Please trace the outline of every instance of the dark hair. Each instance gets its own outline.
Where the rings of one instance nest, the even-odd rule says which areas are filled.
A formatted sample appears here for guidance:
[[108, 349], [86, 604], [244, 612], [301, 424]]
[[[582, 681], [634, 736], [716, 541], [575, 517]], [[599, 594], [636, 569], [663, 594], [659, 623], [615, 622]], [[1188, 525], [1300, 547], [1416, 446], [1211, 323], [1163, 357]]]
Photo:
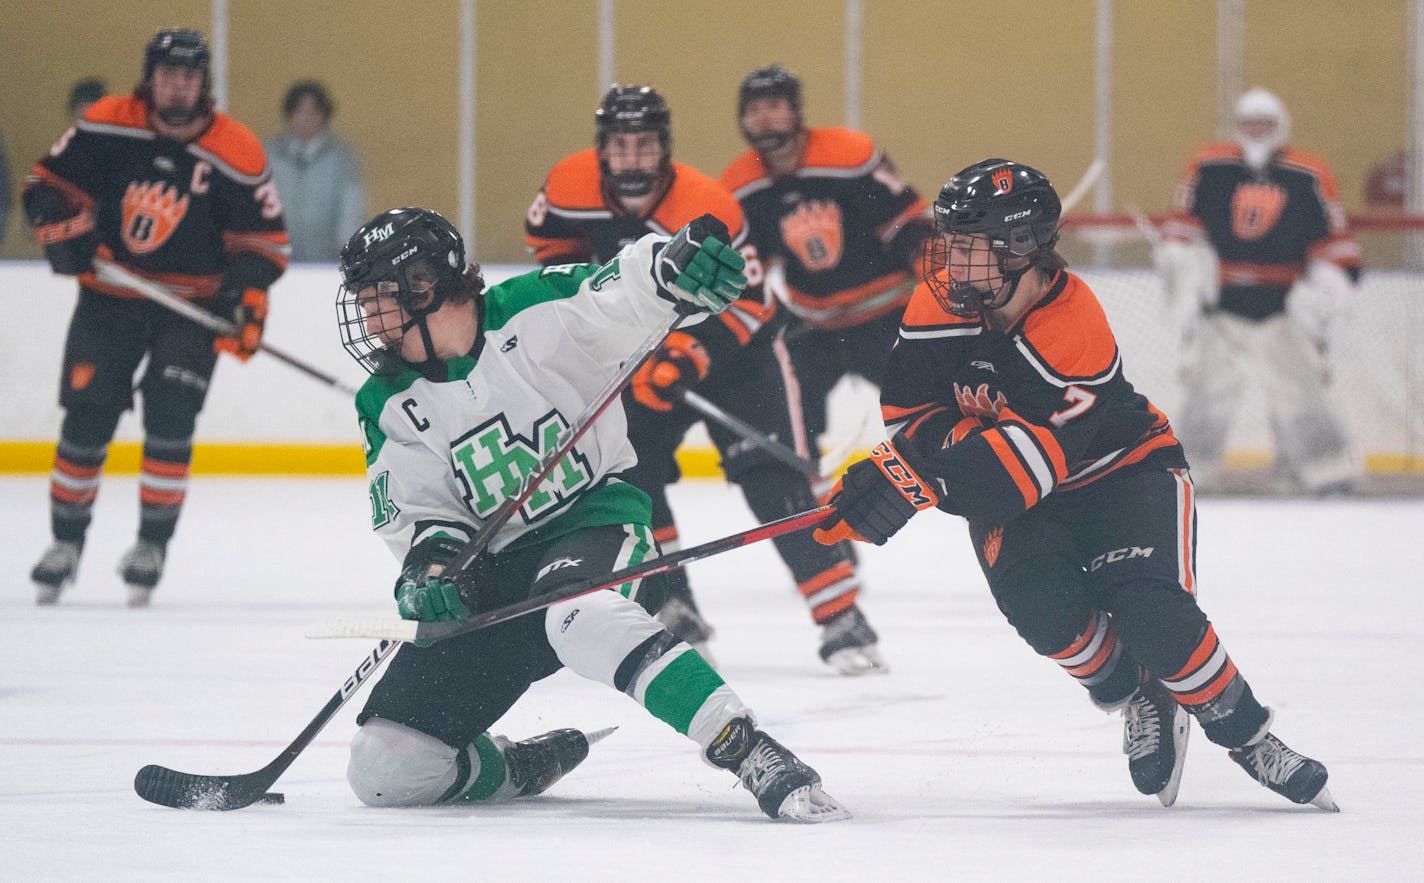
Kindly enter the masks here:
[[95, 76], [78, 80], [73, 85], [69, 94], [67, 108], [71, 114], [79, 104], [90, 104], [105, 96], [107, 92], [106, 82], [102, 79]]
[[329, 121], [334, 116], [334, 104], [324, 85], [314, 80], [302, 80], [292, 84], [287, 91], [283, 99], [282, 108], [283, 117], [288, 118], [293, 114], [303, 97], [310, 96], [325, 118]]

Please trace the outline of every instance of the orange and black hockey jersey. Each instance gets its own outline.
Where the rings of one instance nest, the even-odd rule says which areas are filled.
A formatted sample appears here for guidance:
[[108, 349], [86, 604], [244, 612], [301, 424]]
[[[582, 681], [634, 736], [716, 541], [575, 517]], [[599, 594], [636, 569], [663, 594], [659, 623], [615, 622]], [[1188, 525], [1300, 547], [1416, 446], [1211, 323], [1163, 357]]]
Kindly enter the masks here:
[[666, 189], [641, 215], [628, 214], [603, 188], [596, 150], [590, 148], [563, 159], [552, 169], [526, 215], [526, 245], [540, 264], [608, 262], [625, 246], [650, 232], [670, 236], [687, 223], [709, 212], [727, 225], [732, 243], [746, 259], [747, 289], [742, 297], [713, 321], [704, 322], [689, 329], [708, 349], [715, 365], [729, 347], [746, 346], [759, 331], [768, 327], [776, 311], [763, 294], [761, 265], [755, 246], [749, 242], [743, 213], [735, 198], [716, 181], [690, 166], [673, 161]]
[[1163, 228], [1166, 236], [1193, 241], [1205, 236], [1216, 252], [1220, 263], [1221, 309], [1254, 319], [1281, 312], [1288, 289], [1305, 272], [1308, 261], [1319, 259], [1336, 263], [1357, 279], [1360, 271], [1360, 247], [1348, 232], [1345, 213], [1338, 200], [1335, 180], [1321, 158], [1291, 149], [1281, 150], [1260, 175], [1246, 163], [1240, 145], [1228, 142], [1205, 145], [1192, 159], [1177, 195], [1176, 213]]
[[907, 306], [881, 391], [882, 413], [889, 433], [905, 433], [895, 442], [912, 444], [941, 488], [941, 509], [975, 519], [1005, 520], [1028, 509], [1051, 493], [1071, 492], [1117, 470], [1150, 461], [1156, 467], [1186, 467], [1184, 456], [1165, 415], [1134, 389], [1124, 376], [1117, 344], [1098, 300], [1082, 279], [1065, 271], [1057, 273], [1044, 297], [1006, 332], [946, 312], [923, 283]]
[[[51, 188], [62, 193], [76, 213], [69, 221], [37, 227], [38, 237], [61, 237], [80, 224], [92, 224], [99, 240], [98, 254], [190, 298], [212, 297], [223, 282], [243, 288], [267, 288], [285, 270], [289, 248], [280, 205], [261, 144], [250, 130], [223, 114], [214, 112], [210, 127], [186, 144], [159, 135], [149, 126], [147, 104], [132, 96], [112, 96], [98, 100], [33, 169], [25, 189]], [[135, 293], [101, 283], [90, 272], [79, 277], [83, 286], [111, 295], [137, 297]]]
[[753, 149], [734, 160], [721, 175], [722, 184], [736, 196], [748, 218], [752, 239], [764, 261], [779, 259], [785, 271], [785, 289], [776, 291], [790, 311], [811, 327], [840, 328], [859, 324], [905, 306], [913, 289], [921, 243], [931, 230], [930, 205], [898, 176], [891, 162], [866, 134], [838, 128], [809, 129], [806, 146], [794, 175], [774, 178]]

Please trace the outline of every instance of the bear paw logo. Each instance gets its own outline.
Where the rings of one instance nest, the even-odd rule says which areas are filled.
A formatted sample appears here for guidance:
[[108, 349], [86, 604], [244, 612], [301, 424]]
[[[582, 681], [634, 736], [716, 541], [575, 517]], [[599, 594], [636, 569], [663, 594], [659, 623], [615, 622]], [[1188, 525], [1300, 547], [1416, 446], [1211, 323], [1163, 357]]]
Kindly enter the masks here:
[[971, 390], [969, 387], [954, 383], [954, 395], [962, 414], [995, 421], [1007, 403], [1002, 391], [996, 393], [994, 397], [990, 397], [988, 383], [980, 384], [977, 389]]
[[177, 187], [159, 182], [130, 182], [122, 201], [122, 239], [127, 250], [134, 255], [148, 254], [162, 246], [170, 237], [186, 215], [191, 197], [185, 194], [180, 197]]
[[816, 272], [834, 269], [840, 262], [843, 252], [842, 213], [839, 205], [831, 201], [812, 200], [797, 206], [794, 212], [782, 218], [780, 224], [783, 239], [789, 249], [794, 252], [806, 270]]

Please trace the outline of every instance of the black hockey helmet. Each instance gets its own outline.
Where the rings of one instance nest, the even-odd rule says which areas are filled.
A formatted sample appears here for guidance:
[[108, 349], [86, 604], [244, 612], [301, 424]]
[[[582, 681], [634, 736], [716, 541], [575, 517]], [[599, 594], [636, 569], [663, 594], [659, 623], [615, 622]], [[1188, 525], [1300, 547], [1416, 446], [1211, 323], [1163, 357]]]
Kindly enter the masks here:
[[[1024, 272], [1055, 254], [1061, 208], [1059, 197], [1047, 177], [1034, 168], [997, 157], [978, 162], [950, 177], [933, 205], [938, 236], [933, 238], [924, 278], [943, 307], [960, 316], [974, 316], [984, 311], [1004, 306], [1012, 296]], [[991, 292], [977, 288], [969, 281], [950, 278], [948, 267], [950, 239], [957, 236], [976, 236], [996, 260], [1003, 283]]]
[[744, 77], [738, 91], [737, 118], [740, 124], [748, 106], [753, 100], [765, 98], [784, 98], [794, 113], [795, 121], [791, 131], [777, 131], [760, 134], [753, 138], [742, 125], [742, 135], [753, 148], [762, 153], [773, 151], [783, 146], [803, 129], [803, 91], [800, 79], [782, 64], [771, 64], [753, 70]]
[[[203, 79], [198, 103], [194, 117], [206, 114], [212, 107], [211, 89], [210, 49], [198, 30], [184, 28], [166, 28], [158, 31], [145, 47], [142, 77], [135, 92], [136, 96], [151, 103], [152, 76], [155, 69], [160, 64], [191, 68], [201, 71]], [[171, 121], [181, 125], [183, 121]]]
[[[671, 157], [670, 109], [661, 95], [649, 85], [624, 86], [614, 83], [606, 93], [595, 112], [596, 140], [601, 174], [619, 196], [636, 198], [649, 194], [671, 171]], [[662, 152], [662, 159], [655, 175], [635, 170], [613, 174], [602, 154], [611, 133], [636, 133], [649, 131], [657, 133]]]
[[341, 286], [336, 300], [343, 347], [372, 374], [384, 374], [399, 369], [401, 363], [393, 358], [401, 336], [412, 328], [419, 328], [429, 354], [435, 350], [424, 318], [439, 309], [447, 300], [463, 298], [469, 290], [465, 277], [466, 261], [463, 241], [457, 230], [437, 212], [429, 209], [405, 207], [382, 212], [353, 233], [340, 254]]
[[772, 64], [757, 68], [746, 75], [740, 85], [738, 95], [738, 118], [742, 115], [751, 101], [758, 98], [785, 98], [793, 110], [799, 114], [803, 108], [803, 91], [800, 79], [782, 64]]

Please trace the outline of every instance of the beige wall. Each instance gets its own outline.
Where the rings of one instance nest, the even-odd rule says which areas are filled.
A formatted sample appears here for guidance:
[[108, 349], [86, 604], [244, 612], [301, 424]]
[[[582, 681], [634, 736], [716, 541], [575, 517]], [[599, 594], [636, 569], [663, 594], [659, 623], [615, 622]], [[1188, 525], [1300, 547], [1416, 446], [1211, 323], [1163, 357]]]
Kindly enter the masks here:
[[[1039, 165], [1066, 191], [1089, 164], [1093, 151], [1094, 0], [983, 0], [933, 3], [865, 0], [862, 125], [886, 147], [906, 176], [928, 197], [956, 169], [993, 153]], [[291, 80], [312, 76], [329, 83], [338, 106], [335, 127], [358, 146], [374, 210], [413, 202], [455, 214], [458, 0], [404, 3], [231, 0], [229, 110], [264, 138], [278, 129], [280, 97]], [[733, 117], [735, 90], [744, 71], [775, 59], [803, 75], [813, 125], [844, 121], [843, 4], [832, 0], [684, 0], [674, 6], [654, 0], [617, 0], [615, 47], [619, 80], [656, 84], [672, 105], [676, 156], [714, 175], [741, 148]], [[592, 141], [592, 110], [598, 98], [596, 0], [509, 2], [478, 3], [477, 249], [483, 261], [522, 261], [522, 215], [550, 164]], [[1325, 155], [1338, 175], [1347, 207], [1359, 209], [1361, 182], [1370, 165], [1402, 146], [1406, 133], [1406, 0], [1365, 0], [1356, 4], [1247, 0], [1245, 79], [1278, 90], [1293, 112], [1295, 145]], [[1215, 132], [1215, 4], [1204, 0], [1117, 0], [1112, 176], [1116, 206], [1165, 207], [1187, 153]], [[0, 126], [16, 182], [65, 127], [63, 106], [71, 82], [84, 75], [104, 75], [115, 89], [129, 89], [139, 73], [142, 45], [160, 25], [194, 25], [209, 31], [208, 0], [132, 0], [124, 4], [54, 0], [29, 10], [5, 0], [0, 5]], [[14, 216], [4, 255], [32, 256], [38, 253]]]

